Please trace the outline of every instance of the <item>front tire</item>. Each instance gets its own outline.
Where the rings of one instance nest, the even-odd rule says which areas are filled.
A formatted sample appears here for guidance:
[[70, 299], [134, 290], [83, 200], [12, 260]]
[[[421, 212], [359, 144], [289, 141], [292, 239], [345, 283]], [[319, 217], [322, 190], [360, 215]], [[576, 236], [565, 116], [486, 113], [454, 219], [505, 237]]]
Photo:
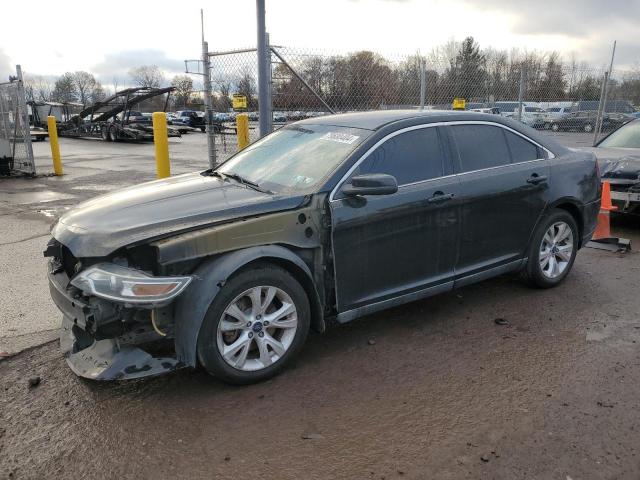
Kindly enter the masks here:
[[305, 291], [296, 279], [285, 270], [274, 265], [267, 264], [242, 271], [227, 281], [209, 307], [199, 334], [197, 347], [199, 361], [208, 372], [226, 382], [234, 384], [250, 384], [265, 380], [279, 373], [300, 351], [307, 337], [310, 325], [310, 305]]
[[593, 126], [589, 123], [588, 123], [584, 125], [583, 129], [585, 133], [591, 133], [593, 130]]
[[558, 124], [554, 123], [552, 124], [551, 125], [551, 130], [554, 132], [558, 132], [560, 130], [560, 126]]
[[525, 278], [531, 286], [542, 288], [551, 288], [560, 284], [569, 273], [573, 265], [577, 251], [579, 236], [576, 222], [572, 215], [562, 209], [555, 209], [542, 219], [535, 232], [528, 253], [528, 261], [523, 273]]

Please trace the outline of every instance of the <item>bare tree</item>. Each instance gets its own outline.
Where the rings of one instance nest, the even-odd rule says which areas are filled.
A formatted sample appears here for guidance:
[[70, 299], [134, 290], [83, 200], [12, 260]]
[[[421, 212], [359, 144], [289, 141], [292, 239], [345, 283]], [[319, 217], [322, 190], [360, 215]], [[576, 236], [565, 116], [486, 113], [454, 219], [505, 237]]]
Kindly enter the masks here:
[[73, 73], [67, 72], [60, 77], [55, 83], [53, 91], [51, 97], [53, 101], [64, 103], [68, 103], [76, 101], [76, 94], [73, 76]]
[[92, 74], [84, 71], [77, 71], [72, 74], [73, 83], [77, 101], [81, 103], [85, 106], [90, 103], [101, 100], [104, 96], [104, 91], [101, 85]]
[[25, 93], [28, 101], [51, 101], [51, 99], [54, 87], [48, 79], [42, 76], [39, 76], [26, 76], [25, 81]]
[[129, 74], [134, 84], [143, 87], [158, 88], [165, 84], [165, 78], [161, 69], [155, 65], [143, 65], [129, 70]]
[[193, 90], [193, 81], [189, 76], [185, 75], [177, 75], [172, 78], [171, 84], [175, 89], [173, 93], [175, 104], [177, 108], [186, 108], [188, 102], [190, 97]]

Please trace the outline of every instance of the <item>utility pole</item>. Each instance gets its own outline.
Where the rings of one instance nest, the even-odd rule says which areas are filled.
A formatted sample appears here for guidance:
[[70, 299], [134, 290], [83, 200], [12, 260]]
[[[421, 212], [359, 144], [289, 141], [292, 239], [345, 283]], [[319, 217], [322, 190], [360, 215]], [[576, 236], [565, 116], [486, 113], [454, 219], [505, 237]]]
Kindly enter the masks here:
[[256, 0], [257, 20], [257, 46], [258, 68], [258, 86], [259, 130], [260, 137], [267, 135], [271, 130], [270, 126], [272, 122], [271, 106], [269, 103], [270, 91], [269, 93], [270, 75], [270, 52], [267, 43], [267, 39], [265, 17], [265, 0]]
[[594, 134], [594, 141], [593, 145], [596, 146], [602, 127], [603, 119], [606, 112], [606, 105], [608, 94], [608, 90], [609, 82], [611, 78], [614, 60], [617, 41], [614, 41], [612, 51], [609, 71], [605, 72], [599, 105]]

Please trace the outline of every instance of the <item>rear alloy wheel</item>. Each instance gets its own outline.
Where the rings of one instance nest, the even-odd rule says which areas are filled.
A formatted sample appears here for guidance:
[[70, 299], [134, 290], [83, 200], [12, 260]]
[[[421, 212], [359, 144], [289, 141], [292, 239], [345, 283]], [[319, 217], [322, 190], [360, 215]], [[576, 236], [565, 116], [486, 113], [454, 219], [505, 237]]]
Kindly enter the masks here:
[[524, 272], [526, 279], [534, 286], [545, 288], [554, 287], [563, 281], [571, 269], [577, 252], [578, 230], [575, 220], [568, 212], [558, 209], [543, 219], [535, 232], [529, 252], [528, 262]]
[[245, 384], [261, 381], [278, 373], [300, 350], [308, 333], [310, 322], [310, 307], [305, 291], [289, 273], [275, 266], [265, 266], [242, 272], [228, 281], [213, 301], [206, 316], [198, 340], [198, 355], [201, 363], [208, 372], [230, 383]]
[[559, 125], [555, 123], [553, 123], [550, 128], [554, 132], [558, 132], [560, 129]]
[[585, 133], [589, 133], [593, 131], [593, 126], [589, 123], [588, 123], [584, 125], [583, 129]]

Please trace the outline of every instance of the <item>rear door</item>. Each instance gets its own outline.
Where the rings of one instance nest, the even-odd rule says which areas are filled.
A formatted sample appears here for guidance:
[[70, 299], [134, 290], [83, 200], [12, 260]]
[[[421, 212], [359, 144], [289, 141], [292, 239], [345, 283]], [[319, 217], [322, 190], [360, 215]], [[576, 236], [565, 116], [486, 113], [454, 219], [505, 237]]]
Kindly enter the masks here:
[[437, 286], [453, 284], [454, 268], [457, 254], [459, 219], [457, 199], [460, 193], [458, 178], [452, 174], [452, 165], [444, 149], [439, 127], [422, 127], [393, 135], [365, 157], [349, 177], [369, 173], [383, 173], [393, 175], [400, 186], [396, 194], [379, 196], [345, 197], [337, 189], [335, 197], [330, 203], [331, 207], [334, 262], [337, 290], [338, 310], [343, 312]]
[[531, 234], [547, 202], [549, 166], [545, 151], [516, 132], [495, 124], [461, 124], [448, 127], [457, 161], [456, 167], [461, 181], [461, 226], [460, 253], [456, 268], [456, 278], [472, 275], [490, 268], [504, 266], [523, 258]]

